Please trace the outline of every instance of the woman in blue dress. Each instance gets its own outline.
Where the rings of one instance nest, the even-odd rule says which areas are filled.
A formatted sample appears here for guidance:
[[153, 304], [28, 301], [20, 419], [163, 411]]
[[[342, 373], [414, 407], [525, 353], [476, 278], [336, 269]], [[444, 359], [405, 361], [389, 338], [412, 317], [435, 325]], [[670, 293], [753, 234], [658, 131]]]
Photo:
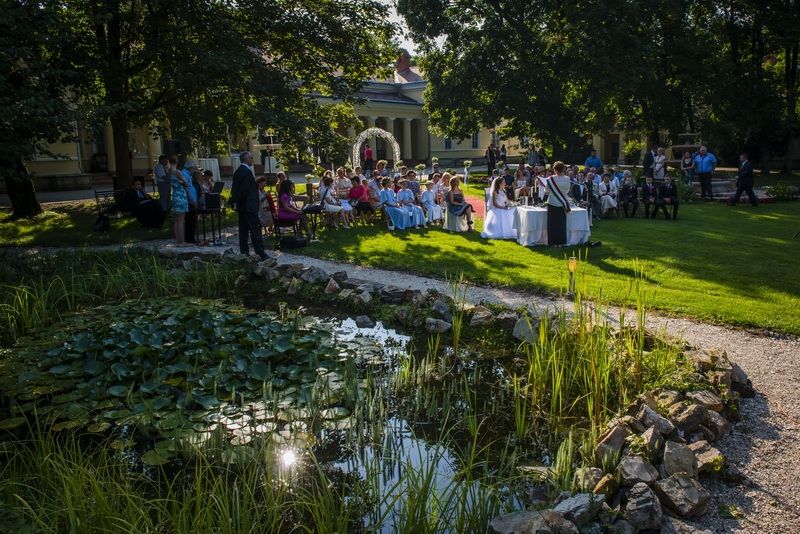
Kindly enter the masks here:
[[177, 246], [185, 246], [185, 217], [188, 210], [188, 198], [186, 189], [188, 185], [184, 176], [174, 165], [169, 171], [169, 182], [172, 189], [171, 195], [174, 233]]
[[397, 229], [402, 230], [408, 227], [408, 214], [402, 209], [399, 206], [395, 192], [391, 187], [392, 180], [388, 178], [384, 178], [381, 182], [382, 189], [380, 192], [380, 201], [383, 209], [389, 218], [388, 225], [389, 230]]
[[401, 186], [401, 190], [397, 194], [397, 199], [401, 209], [405, 211], [410, 219], [410, 225], [421, 229], [425, 224], [425, 216], [421, 207], [416, 204], [413, 191], [409, 187], [409, 181], [405, 179], [400, 182]]
[[456, 175], [450, 179], [450, 190], [448, 194], [447, 207], [449, 214], [455, 216], [466, 216], [467, 220], [468, 230], [473, 230], [473, 224], [472, 217], [473, 209], [471, 205], [465, 201], [463, 192], [460, 187], [461, 181], [460, 176]]

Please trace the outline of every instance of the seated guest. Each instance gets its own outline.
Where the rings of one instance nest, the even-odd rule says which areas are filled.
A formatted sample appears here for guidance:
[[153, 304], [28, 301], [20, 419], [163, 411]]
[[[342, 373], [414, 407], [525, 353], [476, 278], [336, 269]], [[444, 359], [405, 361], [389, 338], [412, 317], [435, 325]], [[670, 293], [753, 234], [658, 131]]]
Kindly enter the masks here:
[[362, 171], [362, 167], [358, 166], [357, 165], [354, 169], [354, 175], [359, 179], [359, 183], [366, 178], [366, 177]]
[[336, 171], [337, 174], [335, 182], [335, 186], [336, 194], [337, 198], [343, 199], [347, 198], [347, 196], [352, 185], [351, 180], [347, 177], [345, 167], [339, 167]]
[[602, 181], [598, 188], [598, 193], [600, 202], [601, 212], [602, 216], [609, 216], [615, 212], [617, 208], [617, 201], [618, 191], [615, 183], [611, 181], [611, 173], [608, 172], [603, 174]]
[[[323, 178], [320, 188], [320, 197], [323, 204], [323, 208], [326, 213], [337, 215], [345, 229], [349, 229], [349, 220], [348, 213], [345, 209], [345, 204], [349, 207], [349, 211], [353, 211], [349, 203], [342, 203], [337, 197], [335, 193], [334, 181], [331, 172], [327, 171]], [[334, 227], [338, 228], [338, 224], [335, 218], [333, 220]]]
[[620, 193], [620, 198], [625, 215], [626, 218], [635, 217], [639, 202], [638, 197], [638, 189], [632, 178], [631, 172], [627, 170], [623, 172], [624, 180]]
[[416, 175], [416, 171], [410, 170], [406, 172], [408, 176], [407, 178], [409, 182], [408, 187], [414, 195], [415, 200], [419, 200], [421, 192], [421, 187]]
[[[667, 220], [676, 219], [679, 205], [679, 197], [676, 185], [671, 175], [667, 173], [664, 178], [666, 179], [659, 187], [659, 193], [658, 206], [662, 209]], [[670, 216], [667, 208], [671, 206], [672, 215]]]
[[369, 199], [375, 208], [380, 204], [380, 195], [382, 188], [381, 183], [382, 179], [379, 172], [377, 170], [372, 172], [372, 179], [368, 183], [369, 195]]
[[260, 224], [263, 228], [271, 229], [273, 222], [273, 218], [268, 201], [267, 194], [265, 190], [267, 179], [265, 176], [261, 176], [255, 180], [258, 191], [259, 205], [258, 217]]
[[294, 203], [295, 184], [289, 180], [285, 180], [280, 183], [278, 194], [278, 204], [277, 215], [280, 220], [289, 221], [298, 221], [301, 229], [308, 237], [310, 241], [311, 235], [308, 229], [307, 218], [306, 214]]
[[441, 203], [446, 203], [448, 199], [450, 188], [450, 183], [452, 179], [452, 175], [446, 171], [442, 176], [441, 181], [441, 194], [442, 196]]
[[373, 205], [370, 202], [368, 188], [362, 182], [356, 174], [351, 180], [352, 187], [350, 189], [348, 193], [348, 198], [357, 215], [365, 215], [374, 211]]
[[[461, 181], [461, 177], [457, 175], [450, 179], [450, 189], [448, 193], [447, 208], [450, 215], [458, 217], [463, 216], [467, 217], [467, 223], [469, 232], [473, 229], [473, 222], [472, 217], [473, 209], [471, 205], [465, 201], [464, 195], [460, 187]], [[508, 173], [508, 167], [505, 172]], [[503, 181], [505, 185], [505, 179]]]
[[514, 177], [511, 173], [511, 170], [509, 166], [506, 166], [502, 178], [505, 184], [505, 189], [507, 197], [512, 200], [516, 198], [514, 195]]
[[652, 209], [652, 218], [655, 218], [658, 210], [658, 191], [656, 186], [653, 182], [653, 176], [650, 174], [646, 174], [645, 181], [641, 188], [641, 199], [645, 209], [645, 218], [651, 218], [651, 207]]
[[422, 205], [426, 213], [427, 224], [431, 224], [442, 221], [443, 217], [443, 212], [441, 206], [438, 205], [436, 201], [437, 199], [433, 189], [434, 187], [434, 183], [429, 181], [430, 182], [425, 183], [425, 191], [422, 193], [421, 198]]
[[129, 210], [145, 228], [159, 228], [163, 225], [165, 218], [165, 214], [163, 210], [162, 205], [145, 192], [143, 182], [139, 177], [133, 180], [133, 187], [125, 193], [125, 205]]
[[434, 202], [437, 204], [441, 204], [443, 201], [443, 195], [442, 191], [443, 187], [441, 174], [438, 172], [432, 175], [432, 185], [431, 189], [433, 193], [434, 197]]
[[492, 239], [516, 239], [517, 233], [513, 228], [513, 222], [514, 214], [509, 205], [505, 193], [504, 184], [503, 180], [496, 178], [492, 183], [490, 187], [490, 197], [483, 231], [481, 233], [481, 237]]
[[395, 229], [402, 230], [408, 227], [410, 223], [407, 212], [400, 208], [391, 180], [385, 177], [381, 182], [380, 202], [382, 207], [388, 218], [388, 228], [390, 231]]
[[[411, 222], [410, 221], [411, 226], [415, 226], [417, 228], [421, 228], [426, 225], [424, 213], [421, 207], [417, 205], [413, 192], [409, 187], [409, 179], [403, 179], [400, 181], [401, 189], [397, 196], [397, 200], [401, 208], [407, 212]], [[413, 175], [415, 171], [410, 171], [407, 175]]]
[[517, 170], [515, 175], [514, 184], [514, 198], [518, 199], [522, 196], [529, 196], [530, 194], [529, 179], [525, 174], [521, 166]]
[[214, 186], [214, 178], [213, 171], [209, 170], [205, 170], [203, 173], [203, 177], [205, 182], [205, 186], [209, 192], [213, 192]]

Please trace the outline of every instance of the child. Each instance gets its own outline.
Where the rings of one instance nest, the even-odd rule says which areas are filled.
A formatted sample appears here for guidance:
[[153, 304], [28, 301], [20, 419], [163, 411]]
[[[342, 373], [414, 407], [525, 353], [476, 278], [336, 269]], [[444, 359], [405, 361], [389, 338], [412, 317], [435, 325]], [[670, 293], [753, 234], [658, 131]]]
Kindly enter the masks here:
[[383, 178], [381, 182], [380, 201], [382, 207], [388, 218], [388, 229], [391, 230], [397, 229], [402, 230], [408, 226], [408, 216], [406, 212], [399, 207], [396, 195], [392, 186], [392, 181], [388, 178]]
[[421, 207], [416, 204], [413, 191], [409, 187], [409, 181], [405, 179], [400, 181], [401, 189], [397, 195], [397, 199], [402, 209], [408, 213], [411, 221], [411, 225], [421, 229], [425, 224], [425, 220], [424, 213]]
[[422, 194], [422, 204], [427, 214], [427, 223], [432, 224], [443, 219], [443, 212], [441, 207], [436, 202], [436, 196], [433, 190], [434, 182], [427, 182], [425, 185], [426, 189]]

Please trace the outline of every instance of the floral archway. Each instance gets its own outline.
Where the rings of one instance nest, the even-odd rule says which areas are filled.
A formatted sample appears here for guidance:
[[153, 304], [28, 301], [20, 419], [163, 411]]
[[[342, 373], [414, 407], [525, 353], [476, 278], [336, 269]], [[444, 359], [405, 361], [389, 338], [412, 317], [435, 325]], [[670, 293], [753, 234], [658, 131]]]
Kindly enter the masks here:
[[391, 146], [394, 157], [393, 161], [399, 161], [401, 157], [400, 152], [400, 148], [394, 136], [389, 132], [380, 128], [372, 127], [361, 132], [357, 137], [352, 149], [352, 156], [353, 168], [361, 165], [361, 146], [368, 138], [375, 137], [383, 139]]

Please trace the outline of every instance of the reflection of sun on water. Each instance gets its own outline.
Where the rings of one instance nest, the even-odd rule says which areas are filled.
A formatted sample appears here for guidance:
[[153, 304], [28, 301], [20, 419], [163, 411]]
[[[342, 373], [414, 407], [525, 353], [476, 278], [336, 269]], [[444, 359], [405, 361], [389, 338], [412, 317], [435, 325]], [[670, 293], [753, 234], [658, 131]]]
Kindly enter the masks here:
[[289, 468], [293, 466], [297, 461], [297, 456], [294, 450], [290, 449], [286, 449], [280, 454], [280, 458], [281, 464], [284, 468]]

